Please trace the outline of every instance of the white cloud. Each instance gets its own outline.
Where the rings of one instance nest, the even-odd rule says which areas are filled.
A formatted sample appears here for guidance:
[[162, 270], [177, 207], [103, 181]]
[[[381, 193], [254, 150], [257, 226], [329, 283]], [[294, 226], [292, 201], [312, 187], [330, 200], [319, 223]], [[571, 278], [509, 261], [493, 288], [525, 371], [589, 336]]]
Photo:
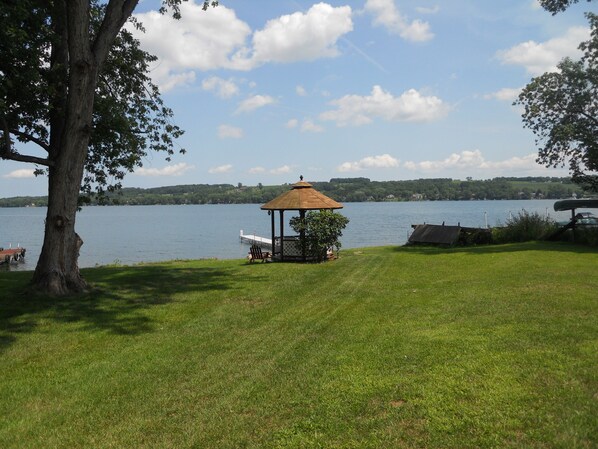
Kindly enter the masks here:
[[403, 167], [413, 171], [424, 173], [435, 173], [449, 170], [454, 171], [463, 171], [469, 173], [476, 171], [483, 171], [488, 175], [492, 174], [496, 176], [505, 173], [511, 174], [515, 172], [519, 172], [528, 174], [533, 173], [544, 172], [549, 170], [544, 167], [536, 163], [537, 154], [533, 153], [520, 157], [514, 157], [500, 161], [489, 161], [485, 159], [481, 151], [477, 149], [470, 151], [463, 151], [459, 153], [453, 153], [444, 160], [430, 160], [418, 162], [408, 161], [403, 164]]
[[409, 161], [404, 164], [405, 167], [411, 170], [418, 170], [426, 172], [433, 172], [440, 171], [444, 169], [453, 168], [463, 169], [480, 168], [484, 161], [484, 159], [479, 149], [472, 151], [463, 151], [459, 154], [453, 153], [447, 158], [443, 160], [431, 161], [425, 161], [417, 163]]
[[404, 39], [416, 42], [422, 42], [431, 40], [434, 36], [430, 29], [429, 23], [419, 20], [415, 20], [410, 22], [398, 10], [393, 0], [367, 0], [365, 6], [365, 10], [374, 16], [373, 24], [383, 26], [391, 33], [400, 35]]
[[153, 11], [134, 15], [146, 29], [145, 33], [135, 29], [131, 23], [126, 26], [142, 44], [143, 49], [159, 57], [159, 61], [153, 69], [152, 76], [164, 91], [183, 83], [188, 83], [194, 80], [196, 70], [204, 71], [222, 68], [235, 69], [235, 65], [230, 56], [244, 46], [251, 34], [251, 29], [247, 24], [237, 18], [234, 10], [222, 5], [205, 11], [194, 1], [181, 3], [181, 20], [175, 20], [167, 14], [163, 15]]
[[305, 119], [301, 126], [301, 131], [304, 132], [309, 132], [318, 133], [324, 131], [323, 127], [315, 123], [311, 120], [309, 119]]
[[158, 74], [158, 78], [156, 82], [159, 84], [161, 90], [164, 92], [171, 90], [176, 87], [183, 87], [188, 86], [194, 83], [196, 76], [195, 72], [191, 71], [184, 72], [173, 74], [169, 74], [162, 79], [161, 78], [161, 70], [159, 69], [154, 72]]
[[577, 48], [581, 42], [588, 39], [590, 35], [590, 28], [578, 26], [570, 28], [564, 36], [555, 38], [542, 43], [538, 43], [534, 41], [527, 41], [512, 47], [510, 49], [497, 52], [497, 57], [503, 64], [510, 65], [518, 65], [524, 67], [528, 73], [535, 76], [543, 73], [557, 70], [556, 66], [560, 60], [567, 56], [575, 58], [579, 57], [581, 53]]
[[343, 35], [352, 31], [353, 25], [351, 17], [352, 11], [350, 6], [333, 7], [325, 3], [319, 3], [312, 6], [306, 13], [298, 12], [268, 21], [264, 29], [254, 33], [253, 40], [253, 52], [249, 58], [241, 54], [236, 58], [239, 63], [245, 62], [250, 68], [268, 62], [286, 62], [309, 61], [321, 58], [334, 57], [339, 54], [336, 44], [338, 39]]
[[239, 93], [239, 89], [237, 85], [231, 79], [227, 80], [224, 80], [218, 77], [214, 76], [202, 81], [202, 87], [204, 90], [211, 91], [215, 92], [218, 97], [223, 98], [231, 98]]
[[230, 173], [232, 170], [233, 166], [229, 164], [225, 164], [227, 165], [216, 166], [218, 167], [213, 167], [208, 170], [208, 173], [213, 174], [217, 174]]
[[181, 4], [181, 20], [175, 20], [168, 15], [152, 11], [134, 15], [146, 29], [145, 33], [135, 29], [130, 23], [126, 26], [141, 43], [144, 49], [158, 57], [159, 61], [152, 71], [152, 77], [164, 91], [195, 81], [195, 71], [205, 71], [223, 69], [247, 71], [266, 63], [281, 62], [311, 61], [320, 58], [337, 56], [339, 52], [336, 45], [339, 38], [353, 29], [351, 6], [333, 7], [325, 3], [314, 4], [306, 13], [299, 12], [269, 20], [262, 30], [252, 31], [248, 24], [236, 17], [235, 11], [222, 4], [206, 11], [201, 10], [204, 3], [191, 0]]
[[511, 171], [511, 170], [515, 171], [523, 169], [537, 169], [539, 166], [536, 161], [537, 157], [537, 153], [532, 153], [522, 157], [513, 157], [509, 159], [502, 161], [485, 161], [481, 164], [480, 168], [485, 169], [497, 169]]
[[290, 129], [296, 128], [298, 126], [299, 122], [297, 119], [289, 119], [285, 125], [285, 126]]
[[337, 166], [337, 171], [342, 172], [354, 172], [369, 169], [377, 169], [399, 167], [400, 161], [388, 154], [384, 154], [382, 155], [372, 156], [366, 157], [358, 161], [350, 162], [345, 162], [338, 167]]
[[437, 14], [440, 10], [440, 6], [436, 5], [432, 7], [417, 7], [415, 8], [418, 13], [423, 14]]
[[435, 120], [443, 117], [449, 112], [449, 107], [439, 98], [435, 96], [425, 96], [416, 90], [411, 89], [396, 97], [385, 91], [379, 86], [374, 86], [370, 96], [347, 95], [330, 103], [338, 109], [323, 112], [320, 116], [321, 120], [335, 121], [338, 126], [354, 125], [358, 126], [371, 123], [374, 118], [381, 118], [388, 121], [422, 122]]
[[222, 139], [229, 138], [239, 139], [243, 137], [243, 130], [240, 128], [234, 127], [230, 125], [223, 124], [218, 127], [218, 137]]
[[287, 165], [285, 165], [280, 167], [269, 170], [270, 173], [275, 175], [286, 174], [290, 172], [291, 171], [291, 167]]
[[515, 100], [521, 92], [522, 88], [504, 88], [497, 91], [483, 96], [484, 99], [495, 99], [501, 101], [507, 101], [511, 102]]
[[300, 85], [297, 85], [295, 91], [296, 89], [296, 94], [299, 96], [306, 96], [307, 94], [307, 93], [304, 87]]
[[34, 173], [34, 169], [20, 169], [12, 171], [11, 172], [2, 176], [3, 178], [14, 179], [33, 178], [35, 177]]
[[249, 169], [248, 172], [250, 174], [262, 174], [267, 172], [271, 174], [277, 175], [290, 173], [292, 169], [292, 167], [288, 165], [283, 165], [283, 166], [267, 170], [267, 169], [261, 166], [257, 166]]
[[[320, 125], [316, 124], [312, 119], [304, 119], [302, 123], [300, 128], [301, 132], [311, 132], [316, 133], [323, 132], [324, 128]], [[285, 125], [286, 128], [293, 129], [297, 128], [299, 125], [299, 119], [290, 119]]]
[[240, 103], [238, 107], [235, 112], [236, 114], [244, 112], [250, 112], [257, 109], [265, 106], [271, 104], [275, 103], [275, 99], [273, 97], [266, 95], [256, 95], [251, 97], [250, 97]]
[[186, 172], [195, 168], [195, 165], [190, 165], [186, 163], [180, 163], [172, 165], [166, 166], [162, 168], [148, 168], [142, 167], [136, 170], [134, 174], [141, 176], [181, 176]]
[[253, 174], [259, 174], [267, 172], [265, 171], [267, 170], [263, 167], [259, 166], [251, 168], [248, 171], [248, 173]]

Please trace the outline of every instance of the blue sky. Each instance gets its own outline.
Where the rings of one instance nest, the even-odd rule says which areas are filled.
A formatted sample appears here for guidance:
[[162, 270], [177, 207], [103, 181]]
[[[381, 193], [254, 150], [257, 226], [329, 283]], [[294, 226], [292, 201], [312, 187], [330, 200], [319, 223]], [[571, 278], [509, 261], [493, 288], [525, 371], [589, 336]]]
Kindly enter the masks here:
[[[201, 11], [201, 4], [191, 1], [183, 5], [181, 21], [157, 14], [158, 0], [142, 0], [135, 13], [147, 30], [138, 36], [144, 48], [160, 58], [152, 69], [153, 80], [161, 86], [165, 103], [175, 111], [175, 122], [187, 132], [178, 143], [189, 151], [167, 163], [160, 154], [150, 154], [144, 161], [144, 167], [125, 177], [124, 186], [141, 187], [201, 183], [279, 184], [296, 181], [301, 174], [309, 181], [324, 181], [334, 177], [367, 177], [375, 181], [441, 177], [486, 179], [498, 176], [565, 176], [567, 170], [543, 168], [535, 163], [536, 150], [533, 133], [523, 128], [519, 109], [511, 105], [518, 91], [534, 76], [553, 69], [563, 56], [579, 57], [578, 44], [589, 37], [589, 29], [583, 11], [596, 9], [596, 4], [583, 2], [554, 17], [539, 7], [535, 0], [478, 1], [376, 0], [312, 2], [295, 0], [260, 1], [223, 0], [218, 8]], [[46, 179], [32, 177], [32, 166], [3, 160], [0, 164], [0, 196], [45, 195]]]

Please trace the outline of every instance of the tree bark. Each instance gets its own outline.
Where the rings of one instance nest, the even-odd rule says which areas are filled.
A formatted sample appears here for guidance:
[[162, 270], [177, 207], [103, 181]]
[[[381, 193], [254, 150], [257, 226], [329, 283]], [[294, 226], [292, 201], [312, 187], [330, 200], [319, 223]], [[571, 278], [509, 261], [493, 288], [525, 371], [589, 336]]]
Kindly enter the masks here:
[[[78, 200], [89, 136], [89, 128], [86, 109], [90, 107], [80, 105], [80, 114], [69, 116], [62, 141], [63, 145], [54, 166], [49, 168], [48, 187], [48, 206], [45, 225], [44, 243], [33, 278], [34, 288], [52, 295], [64, 295], [84, 291], [87, 286], [79, 271], [78, 262], [79, 250], [83, 242], [75, 231], [76, 214], [78, 207]], [[93, 105], [93, 89], [90, 99], [89, 95], [81, 95], [69, 109], [77, 107], [79, 103], [87, 101]]]

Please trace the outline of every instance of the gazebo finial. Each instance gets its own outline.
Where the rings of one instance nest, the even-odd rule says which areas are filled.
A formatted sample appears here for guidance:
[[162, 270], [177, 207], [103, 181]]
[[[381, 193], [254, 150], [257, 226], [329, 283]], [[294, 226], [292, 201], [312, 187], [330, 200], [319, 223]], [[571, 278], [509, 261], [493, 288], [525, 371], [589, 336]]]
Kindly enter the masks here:
[[300, 175], [300, 181], [303, 181], [304, 177], [303, 179], [303, 175]]

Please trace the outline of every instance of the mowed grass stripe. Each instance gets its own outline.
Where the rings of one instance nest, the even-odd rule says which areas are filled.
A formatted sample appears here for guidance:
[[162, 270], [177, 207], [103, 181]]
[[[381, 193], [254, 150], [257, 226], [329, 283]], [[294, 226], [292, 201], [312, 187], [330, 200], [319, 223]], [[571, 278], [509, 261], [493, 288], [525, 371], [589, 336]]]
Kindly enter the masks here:
[[[449, 250], [387, 247], [343, 251], [341, 259], [320, 265], [272, 264], [247, 264], [243, 261], [181, 261], [132, 267], [106, 267], [84, 271], [97, 290], [85, 298], [25, 300], [17, 295], [0, 300], [0, 376], [0, 447], [463, 447], [589, 447], [596, 446], [598, 363], [596, 252], [565, 244], [526, 244]], [[27, 278], [20, 273], [2, 273], [0, 285], [22, 290]]]

